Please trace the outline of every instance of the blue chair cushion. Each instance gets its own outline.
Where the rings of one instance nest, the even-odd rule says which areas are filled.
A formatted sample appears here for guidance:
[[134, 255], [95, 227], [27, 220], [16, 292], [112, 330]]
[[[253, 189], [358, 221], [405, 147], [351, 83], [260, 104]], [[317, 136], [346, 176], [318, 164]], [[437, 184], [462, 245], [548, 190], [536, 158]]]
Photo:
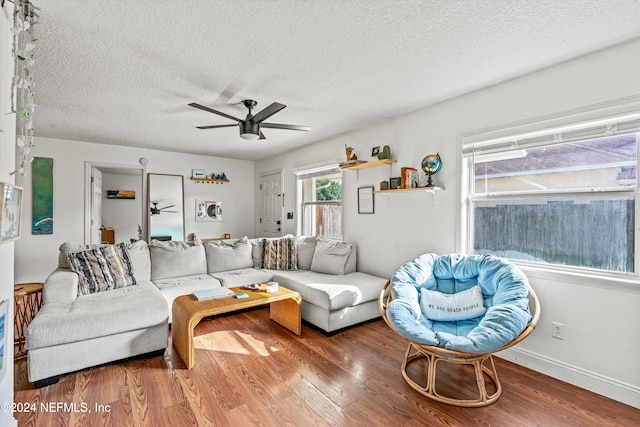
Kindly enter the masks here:
[[[391, 282], [391, 287], [394, 297], [387, 307], [387, 317], [391, 325], [406, 338], [416, 343], [441, 347], [452, 350], [477, 354], [494, 352], [510, 342], [524, 330], [532, 318], [528, 310], [528, 280], [519, 268], [508, 261], [498, 257], [489, 255], [468, 255], [452, 254], [439, 256], [435, 254], [425, 254], [406, 264], [396, 271]], [[424, 288], [450, 294], [466, 290], [476, 285], [481, 288], [487, 310], [484, 315], [470, 319], [455, 321], [434, 321], [427, 318], [422, 314], [420, 306], [420, 289]]]

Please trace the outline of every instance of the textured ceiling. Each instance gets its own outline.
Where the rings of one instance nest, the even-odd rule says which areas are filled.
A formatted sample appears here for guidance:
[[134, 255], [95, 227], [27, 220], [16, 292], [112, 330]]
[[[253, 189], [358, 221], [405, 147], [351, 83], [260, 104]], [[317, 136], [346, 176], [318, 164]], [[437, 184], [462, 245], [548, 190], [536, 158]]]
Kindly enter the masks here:
[[[420, 108], [640, 36], [640, 0], [334, 0], [312, 1], [290, 0], [33, 0], [41, 8], [35, 66], [36, 94], [35, 132], [37, 136], [257, 160]], [[196, 126], [234, 123], [228, 119], [186, 106], [194, 101], [242, 118], [247, 112], [239, 102], [245, 98], [259, 101], [254, 114], [275, 100], [288, 106], [267, 121], [312, 126], [309, 132], [263, 129], [266, 140], [246, 141], [239, 138], [237, 127], [199, 131]]]

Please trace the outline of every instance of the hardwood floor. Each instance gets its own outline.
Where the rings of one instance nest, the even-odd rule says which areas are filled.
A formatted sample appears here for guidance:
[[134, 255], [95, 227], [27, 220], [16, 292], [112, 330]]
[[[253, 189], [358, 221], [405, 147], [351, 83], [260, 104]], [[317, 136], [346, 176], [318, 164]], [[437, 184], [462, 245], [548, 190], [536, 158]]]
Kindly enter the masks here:
[[[380, 320], [354, 327], [329, 338], [305, 323], [302, 336], [298, 337], [270, 320], [266, 308], [204, 320], [196, 329], [196, 365], [189, 371], [170, 345], [164, 356], [124, 361], [63, 376], [59, 383], [36, 390], [26, 379], [26, 361], [17, 361], [15, 368], [15, 401], [24, 411], [13, 414], [21, 426], [312, 426], [640, 426], [640, 410], [578, 388], [495, 357], [503, 393], [496, 403], [483, 408], [459, 408], [431, 401], [412, 390], [404, 381], [400, 373], [400, 366], [407, 343]], [[456, 387], [465, 388], [465, 381], [455, 376], [460, 372], [449, 372], [449, 376]]]

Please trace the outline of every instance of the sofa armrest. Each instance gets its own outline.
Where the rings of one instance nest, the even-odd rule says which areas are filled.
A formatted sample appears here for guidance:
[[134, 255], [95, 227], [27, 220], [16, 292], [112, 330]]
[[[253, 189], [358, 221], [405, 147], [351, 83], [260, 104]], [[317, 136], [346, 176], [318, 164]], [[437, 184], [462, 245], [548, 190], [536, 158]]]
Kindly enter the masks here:
[[78, 283], [79, 279], [76, 273], [68, 269], [58, 268], [49, 275], [45, 281], [42, 293], [43, 305], [53, 303], [71, 303], [78, 297]]

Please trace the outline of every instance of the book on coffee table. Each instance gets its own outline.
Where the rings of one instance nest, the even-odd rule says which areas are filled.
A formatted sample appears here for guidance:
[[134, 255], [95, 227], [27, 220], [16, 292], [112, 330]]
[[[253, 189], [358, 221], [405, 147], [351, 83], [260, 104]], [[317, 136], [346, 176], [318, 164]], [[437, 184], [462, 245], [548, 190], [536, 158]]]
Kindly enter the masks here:
[[233, 296], [234, 292], [229, 289], [230, 288], [221, 287], [219, 288], [213, 288], [193, 291], [192, 294], [199, 301], [226, 297]]

